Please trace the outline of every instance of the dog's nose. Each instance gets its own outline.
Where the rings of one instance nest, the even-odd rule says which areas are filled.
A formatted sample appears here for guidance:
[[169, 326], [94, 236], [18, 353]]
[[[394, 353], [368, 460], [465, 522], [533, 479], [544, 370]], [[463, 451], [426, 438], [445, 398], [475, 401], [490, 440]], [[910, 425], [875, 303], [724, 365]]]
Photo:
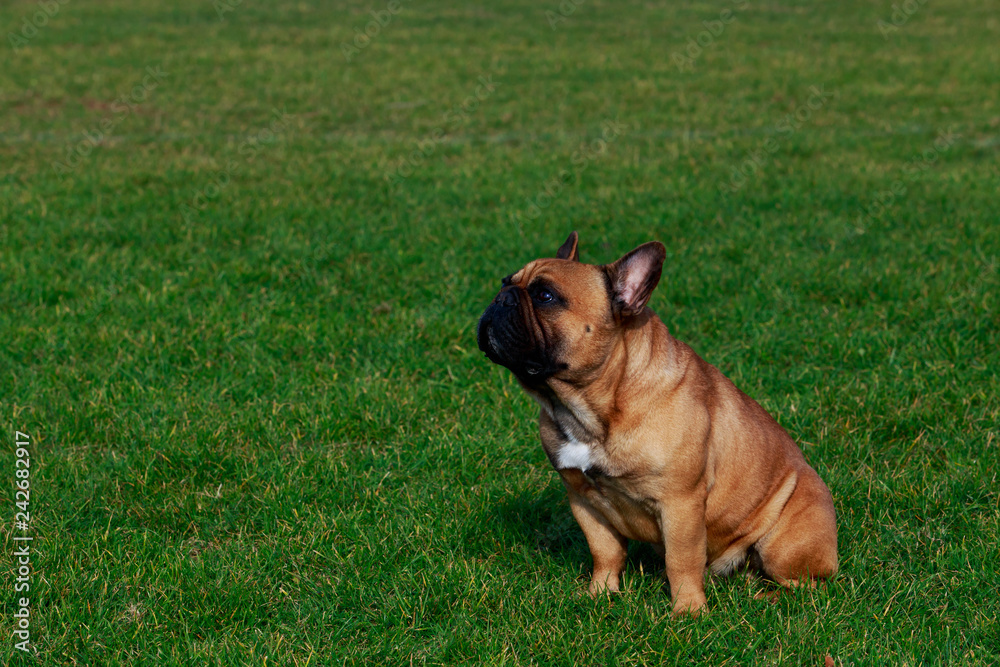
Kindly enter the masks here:
[[509, 307], [513, 307], [518, 305], [519, 301], [516, 289], [508, 287], [504, 289], [498, 294], [497, 303], [502, 306]]

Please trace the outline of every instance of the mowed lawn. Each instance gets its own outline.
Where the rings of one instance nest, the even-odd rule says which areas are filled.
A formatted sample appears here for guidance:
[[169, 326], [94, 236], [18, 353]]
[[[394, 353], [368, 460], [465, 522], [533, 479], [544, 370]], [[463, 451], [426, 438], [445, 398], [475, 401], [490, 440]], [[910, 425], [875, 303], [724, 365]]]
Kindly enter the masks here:
[[[361, 2], [168, 0], [13, 2], [0, 4], [0, 403], [3, 439], [5, 582], [13, 582], [15, 535], [32, 535], [31, 644], [36, 664], [131, 665], [545, 664], [824, 665], [995, 665], [1000, 663], [1000, 378], [1000, 48], [1000, 16], [995, 2], [756, 2], [399, 2]], [[607, 263], [647, 239], [665, 242], [669, 257], [651, 304], [671, 330], [776, 415], [832, 489], [839, 518], [841, 573], [826, 589], [755, 601], [764, 584], [744, 576], [707, 582], [709, 611], [699, 619], [672, 619], [662, 564], [648, 546], [632, 545], [622, 593], [611, 600], [586, 597], [590, 553], [538, 441], [535, 404], [476, 348], [475, 323], [505, 274], [556, 249], [572, 229], [580, 230], [583, 261]], [[15, 430], [30, 434], [30, 530], [14, 529]], [[13, 643], [18, 594], [4, 584], [2, 663], [30, 664]]]

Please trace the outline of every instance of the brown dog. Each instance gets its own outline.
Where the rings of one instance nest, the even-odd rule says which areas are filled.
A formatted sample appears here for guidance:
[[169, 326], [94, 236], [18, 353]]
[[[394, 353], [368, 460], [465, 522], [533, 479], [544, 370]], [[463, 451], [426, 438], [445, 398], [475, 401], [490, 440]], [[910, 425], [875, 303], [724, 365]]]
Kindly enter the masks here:
[[558, 251], [556, 259], [537, 259], [503, 280], [501, 290], [478, 323], [478, 345], [491, 360], [510, 369], [541, 408], [539, 421], [543, 447], [567, 488], [572, 511], [586, 537], [595, 564], [589, 592], [617, 591], [628, 538], [653, 543], [664, 553], [674, 612], [697, 611], [705, 604], [704, 577], [706, 566], [718, 574], [728, 574], [745, 562], [785, 587], [832, 576], [837, 570], [836, 522], [831, 493], [789, 436], [768, 413], [686, 345], [671, 336], [666, 327], [646, 305], [660, 277], [666, 250], [660, 242], [645, 243], [609, 266], [580, 264], [575, 231]]

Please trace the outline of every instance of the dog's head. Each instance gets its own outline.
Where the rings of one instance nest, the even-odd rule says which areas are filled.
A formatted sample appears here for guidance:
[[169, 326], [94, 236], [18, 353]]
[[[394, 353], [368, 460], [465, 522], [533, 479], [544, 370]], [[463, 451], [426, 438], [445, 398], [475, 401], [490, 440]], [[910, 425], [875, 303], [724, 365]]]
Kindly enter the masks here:
[[577, 233], [573, 231], [554, 257], [532, 261], [517, 272], [502, 279], [500, 291], [480, 319], [477, 332], [479, 347], [492, 362], [508, 367], [524, 385], [539, 386], [554, 377], [569, 382], [582, 381], [602, 366], [618, 334], [642, 315], [648, 301], [659, 280], [666, 250], [659, 241], [643, 244], [612, 264], [590, 265], [579, 262]]

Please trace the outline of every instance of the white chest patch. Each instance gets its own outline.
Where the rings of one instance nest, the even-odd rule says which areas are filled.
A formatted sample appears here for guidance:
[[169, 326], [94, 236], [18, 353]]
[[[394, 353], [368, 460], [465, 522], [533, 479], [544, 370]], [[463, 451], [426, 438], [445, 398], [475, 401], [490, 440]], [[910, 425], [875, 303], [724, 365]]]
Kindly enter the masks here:
[[585, 472], [593, 464], [590, 447], [571, 438], [567, 442], [562, 445], [557, 454], [556, 459], [558, 469], [577, 468]]

